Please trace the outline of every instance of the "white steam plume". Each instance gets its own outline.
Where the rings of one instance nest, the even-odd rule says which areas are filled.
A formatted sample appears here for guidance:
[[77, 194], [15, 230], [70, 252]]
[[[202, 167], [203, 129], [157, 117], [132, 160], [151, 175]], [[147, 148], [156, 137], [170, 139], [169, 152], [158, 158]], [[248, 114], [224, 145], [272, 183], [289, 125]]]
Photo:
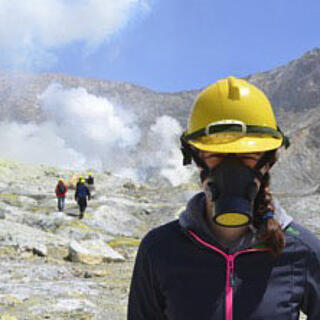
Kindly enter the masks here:
[[49, 122], [39, 125], [28, 123], [30, 124], [20, 124], [13, 122], [2, 122], [0, 126], [0, 154], [2, 158], [6, 158], [28, 163], [44, 163], [49, 165], [58, 166], [66, 168], [80, 169], [85, 166], [86, 160], [84, 156], [73, 149], [66, 146], [64, 140], [56, 136], [54, 129], [55, 124]]
[[152, 175], [157, 176], [161, 175], [166, 178], [174, 186], [181, 183], [185, 183], [190, 179], [192, 172], [187, 168], [182, 166], [182, 157], [179, 148], [179, 136], [181, 135], [182, 129], [177, 120], [171, 117], [165, 115], [158, 118], [155, 123], [151, 126], [148, 134], [145, 140], [146, 146], [139, 161], [144, 169], [141, 171], [148, 175], [143, 178], [147, 179]]
[[47, 64], [55, 60], [54, 50], [73, 43], [83, 43], [89, 52], [107, 40], [126, 26], [131, 17], [139, 12], [145, 12], [148, 8], [148, 0], [29, 0], [25, 1], [17, 0], [0, 0], [0, 47], [2, 64], [32, 70], [36, 68], [42, 68]]
[[151, 127], [143, 130], [139, 128], [136, 118], [131, 113], [120, 107], [116, 107], [105, 98], [90, 94], [83, 88], [66, 89], [59, 84], [51, 84], [39, 97], [41, 108], [46, 113], [48, 121], [39, 125], [33, 124], [21, 124], [4, 122], [0, 124], [0, 156], [26, 162], [50, 164], [61, 168], [84, 169], [91, 168], [100, 169], [104, 168], [117, 174], [128, 177], [140, 182], [155, 180], [162, 176], [174, 186], [188, 181], [191, 175], [190, 170], [182, 166], [182, 158], [178, 147], [179, 139], [182, 129], [176, 120], [168, 116], [159, 117]]
[[[87, 162], [99, 167], [106, 166], [112, 169], [121, 166], [122, 162], [126, 162], [126, 156], [134, 147], [138, 143], [140, 136], [140, 132], [134, 123], [134, 116], [118, 107], [117, 110], [107, 99], [89, 94], [84, 88], [68, 89], [64, 89], [60, 84], [51, 84], [39, 98], [42, 103], [42, 107], [49, 119], [55, 123], [54, 129], [57, 136], [65, 141], [67, 146], [82, 154], [86, 157]], [[115, 162], [115, 155], [118, 157]]]

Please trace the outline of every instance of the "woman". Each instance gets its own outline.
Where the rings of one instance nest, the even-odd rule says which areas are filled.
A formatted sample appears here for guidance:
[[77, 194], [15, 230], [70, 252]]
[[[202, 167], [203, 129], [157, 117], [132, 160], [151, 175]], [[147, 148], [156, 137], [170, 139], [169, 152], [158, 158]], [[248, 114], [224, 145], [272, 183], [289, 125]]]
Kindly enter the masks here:
[[192, 198], [178, 220], [157, 228], [148, 233], [141, 243], [136, 259], [129, 296], [128, 320], [155, 320], [159, 319], [182, 320], [298, 320], [300, 310], [307, 314], [309, 320], [320, 320], [320, 241], [306, 229], [296, 223], [272, 198], [269, 187], [270, 181], [269, 170], [276, 161], [280, 147], [288, 145], [288, 141], [278, 127], [270, 103], [261, 90], [243, 80], [230, 77], [210, 86], [198, 95], [189, 118], [188, 129], [181, 137], [184, 164], [189, 164], [193, 160], [199, 168], [204, 191]]

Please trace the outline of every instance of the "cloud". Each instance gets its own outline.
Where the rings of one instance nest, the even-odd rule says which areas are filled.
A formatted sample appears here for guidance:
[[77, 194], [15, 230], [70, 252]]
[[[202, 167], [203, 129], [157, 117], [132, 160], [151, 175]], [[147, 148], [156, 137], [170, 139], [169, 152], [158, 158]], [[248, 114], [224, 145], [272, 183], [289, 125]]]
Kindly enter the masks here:
[[0, 45], [2, 64], [17, 67], [39, 68], [48, 63], [54, 63], [55, 59], [54, 50], [75, 43], [82, 43], [90, 52], [123, 29], [134, 15], [149, 10], [149, 0], [55, 0], [30, 0], [26, 1], [16, 0], [0, 0]]

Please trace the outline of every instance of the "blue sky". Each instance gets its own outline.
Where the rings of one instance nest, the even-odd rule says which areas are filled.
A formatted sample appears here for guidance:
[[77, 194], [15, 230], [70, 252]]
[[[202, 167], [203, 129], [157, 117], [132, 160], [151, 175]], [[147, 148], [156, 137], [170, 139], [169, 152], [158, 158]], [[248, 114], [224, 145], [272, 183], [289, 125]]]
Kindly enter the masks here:
[[[26, 64], [36, 72], [48, 71], [111, 80], [125, 81], [138, 84], [157, 91], [176, 91], [200, 88], [218, 79], [229, 75], [242, 76], [275, 68], [299, 57], [307, 51], [320, 45], [320, 1], [274, 0], [262, 1], [257, 0], [227, 1], [205, 0], [117, 0], [124, 4], [115, 9], [112, 0], [90, 0], [98, 4], [92, 9], [91, 22], [84, 21], [82, 30], [80, 26], [72, 35], [61, 37], [59, 33], [53, 35], [53, 30], [47, 40], [48, 34], [39, 34], [35, 26], [29, 29], [32, 36], [24, 34], [28, 48], [28, 53], [24, 58], [34, 57], [32, 62]], [[100, 16], [95, 27], [91, 25], [95, 15], [100, 9], [116, 13], [112, 17], [118, 17], [111, 26], [102, 26], [111, 16]], [[43, 3], [69, 2], [68, 8], [72, 9], [77, 1], [43, 0]], [[41, 18], [43, 10], [38, 12], [39, 21], [46, 20]], [[22, 31], [14, 33], [13, 37], [21, 36]], [[1, 67], [11, 68], [10, 61]], [[110, 28], [104, 34], [100, 32], [103, 28]], [[66, 29], [73, 29], [72, 24], [67, 24]], [[80, 0], [78, 4], [88, 2], [88, 0]], [[12, 42], [7, 54], [12, 52]], [[42, 62], [38, 65], [34, 63], [37, 59]], [[74, 23], [79, 25], [79, 19], [75, 19]], [[79, 36], [88, 30], [88, 35]], [[65, 29], [61, 28], [61, 33], [66, 33]], [[18, 0], [12, 0], [18, 6]], [[90, 41], [90, 32], [94, 40]], [[19, 68], [23, 68], [23, 64], [19, 63]], [[22, 49], [14, 47], [17, 52]], [[73, 20], [66, 16], [67, 21]], [[0, 40], [3, 35], [0, 31]], [[40, 0], [29, 0], [33, 2]], [[39, 22], [38, 28], [42, 26]]]

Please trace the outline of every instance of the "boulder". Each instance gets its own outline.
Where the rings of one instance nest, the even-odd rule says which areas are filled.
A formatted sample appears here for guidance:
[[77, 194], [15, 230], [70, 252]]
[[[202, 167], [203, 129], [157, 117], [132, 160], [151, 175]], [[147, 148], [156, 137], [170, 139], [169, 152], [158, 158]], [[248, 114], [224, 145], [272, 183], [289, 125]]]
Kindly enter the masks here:
[[1, 245], [12, 245], [16, 247], [21, 249], [22, 251], [27, 250], [33, 251], [34, 248], [38, 248], [43, 245], [56, 246], [67, 246], [68, 242], [67, 240], [59, 236], [30, 227], [26, 225], [5, 220], [0, 220], [0, 233]]
[[51, 214], [45, 215], [40, 216], [37, 220], [33, 222], [33, 225], [45, 231], [50, 231], [54, 232], [58, 229], [63, 225], [66, 225], [70, 223], [74, 218], [69, 216], [62, 212], [52, 212]]
[[120, 262], [121, 261], [125, 261], [124, 257], [114, 250], [109, 246], [102, 241], [103, 240], [97, 239], [99, 240], [74, 241], [76, 240], [71, 241], [69, 247], [69, 253], [68, 257], [71, 261], [76, 262], [80, 262], [86, 264], [92, 265], [99, 264], [106, 262], [116, 261]]
[[134, 210], [135, 208], [124, 203], [109, 202], [111, 203], [108, 205], [103, 205], [98, 208], [93, 214], [92, 219], [88, 220], [86, 224], [99, 228], [112, 235], [134, 236], [136, 228], [140, 225], [140, 221], [131, 214], [130, 215], [130, 210]]

